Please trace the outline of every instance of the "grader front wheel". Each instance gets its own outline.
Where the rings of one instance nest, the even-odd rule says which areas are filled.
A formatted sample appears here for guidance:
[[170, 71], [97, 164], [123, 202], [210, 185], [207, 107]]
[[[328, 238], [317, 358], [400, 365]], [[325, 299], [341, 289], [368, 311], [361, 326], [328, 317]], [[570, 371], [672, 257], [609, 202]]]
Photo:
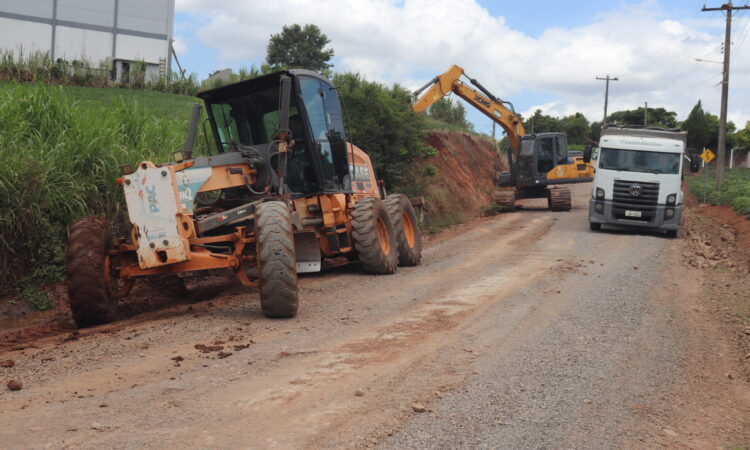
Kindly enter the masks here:
[[365, 271], [375, 274], [391, 274], [396, 272], [398, 261], [397, 243], [391, 221], [383, 201], [374, 197], [360, 200], [355, 206], [352, 216], [352, 234], [355, 248]]
[[111, 259], [108, 253], [112, 246], [112, 240], [109, 226], [105, 220], [93, 217], [87, 217], [76, 221], [70, 226], [66, 260], [67, 278], [71, 312], [74, 320], [78, 327], [85, 327], [107, 323], [115, 320], [117, 315], [117, 301], [115, 295], [117, 283], [112, 272]]
[[260, 204], [255, 210], [255, 229], [257, 256], [258, 265], [257, 270], [260, 294], [261, 308], [265, 316], [271, 318], [285, 318], [294, 317], [297, 313], [299, 305], [294, 240], [289, 209], [283, 202], [272, 201]]

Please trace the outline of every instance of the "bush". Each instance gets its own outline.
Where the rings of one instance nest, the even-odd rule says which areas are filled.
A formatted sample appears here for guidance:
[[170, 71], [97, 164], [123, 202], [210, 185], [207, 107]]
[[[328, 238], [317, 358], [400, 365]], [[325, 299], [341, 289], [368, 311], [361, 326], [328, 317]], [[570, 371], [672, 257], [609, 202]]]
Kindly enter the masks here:
[[731, 205], [737, 213], [750, 217], [750, 168], [738, 167], [725, 172], [725, 177], [720, 191], [715, 190], [715, 172], [711, 171], [707, 177], [703, 174], [689, 178], [689, 186], [691, 191], [698, 199], [703, 200], [704, 186], [705, 184], [707, 195], [707, 201], [712, 204], [719, 205]]
[[334, 75], [333, 82], [343, 102], [351, 141], [368, 153], [379, 177], [385, 181], [390, 191], [404, 191], [420, 177], [421, 173], [414, 173], [414, 162], [435, 155], [435, 150], [424, 144], [426, 124], [424, 115], [415, 114], [411, 111], [410, 100], [410, 92], [398, 85], [387, 87], [379, 83], [366, 81], [358, 74], [347, 73]]

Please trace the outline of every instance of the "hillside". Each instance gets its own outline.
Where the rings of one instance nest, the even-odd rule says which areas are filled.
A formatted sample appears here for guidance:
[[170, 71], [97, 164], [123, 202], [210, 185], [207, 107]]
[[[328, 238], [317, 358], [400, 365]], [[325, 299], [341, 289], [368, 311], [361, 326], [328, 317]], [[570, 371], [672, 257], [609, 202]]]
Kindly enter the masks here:
[[438, 230], [450, 225], [462, 222], [481, 214], [483, 209], [492, 203], [492, 194], [496, 189], [494, 180], [498, 171], [507, 170], [507, 162], [501, 158], [492, 141], [472, 134], [447, 131], [432, 131], [428, 133], [426, 143], [436, 149], [438, 154], [424, 162], [436, 167], [439, 173], [426, 188], [424, 193], [427, 202], [426, 217], [428, 231]]

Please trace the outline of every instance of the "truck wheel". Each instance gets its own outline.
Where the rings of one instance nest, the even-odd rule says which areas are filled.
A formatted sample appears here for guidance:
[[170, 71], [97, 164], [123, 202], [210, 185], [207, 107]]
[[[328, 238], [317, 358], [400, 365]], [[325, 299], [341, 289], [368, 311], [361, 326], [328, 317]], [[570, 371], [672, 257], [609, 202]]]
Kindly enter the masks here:
[[548, 206], [550, 210], [555, 211], [569, 211], [572, 206], [571, 192], [569, 188], [561, 187], [562, 188], [548, 189]]
[[298, 293], [294, 241], [289, 209], [283, 202], [273, 201], [260, 204], [255, 210], [255, 230], [259, 285], [261, 306], [264, 316], [271, 318], [285, 318], [294, 317], [298, 310]]
[[666, 232], [666, 236], [669, 238], [677, 238], [678, 234], [678, 230], [667, 230]]
[[384, 201], [387, 210], [392, 223], [396, 238], [398, 254], [398, 264], [404, 266], [414, 266], [418, 265], [421, 259], [422, 244], [421, 239], [421, 233], [413, 206], [408, 198], [402, 194], [390, 194]]
[[74, 320], [78, 327], [85, 327], [107, 323], [115, 320], [117, 315], [117, 301], [114, 295], [117, 284], [110, 267], [111, 259], [107, 253], [112, 247], [112, 240], [109, 225], [105, 220], [93, 217], [87, 217], [75, 221], [69, 229], [68, 246], [66, 254], [66, 269], [71, 312]]
[[503, 190], [501, 191], [496, 191], [493, 196], [494, 201], [500, 208], [501, 212], [511, 212], [515, 210], [515, 190]]
[[357, 202], [352, 213], [352, 235], [354, 243], [354, 247], [358, 254], [364, 270], [374, 274], [391, 274], [396, 272], [398, 261], [397, 243], [393, 227], [384, 202], [378, 198], [370, 197]]
[[599, 223], [589, 222], [590, 230], [593, 231], [600, 231], [601, 229], [601, 224]]

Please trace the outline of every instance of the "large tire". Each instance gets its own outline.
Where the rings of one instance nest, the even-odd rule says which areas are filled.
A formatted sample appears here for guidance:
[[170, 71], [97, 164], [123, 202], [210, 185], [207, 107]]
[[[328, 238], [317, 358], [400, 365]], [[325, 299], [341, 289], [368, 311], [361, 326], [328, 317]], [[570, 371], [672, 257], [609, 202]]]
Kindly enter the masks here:
[[422, 250], [421, 233], [413, 206], [408, 198], [403, 194], [390, 194], [384, 201], [387, 210], [392, 223], [396, 238], [398, 254], [398, 263], [402, 266], [415, 266], [420, 263]]
[[593, 231], [601, 231], [601, 223], [589, 222], [590, 230]]
[[293, 231], [288, 207], [283, 202], [273, 201], [260, 204], [255, 210], [255, 230], [259, 285], [261, 306], [264, 316], [271, 318], [285, 318], [294, 317], [297, 313], [299, 304]]
[[358, 254], [364, 270], [374, 274], [391, 274], [396, 272], [398, 263], [397, 241], [389, 215], [383, 201], [377, 198], [371, 197], [360, 200], [356, 205], [352, 213], [352, 235], [354, 243], [354, 247]]
[[113, 294], [113, 290], [117, 284], [112, 275], [110, 265], [110, 258], [106, 253], [112, 246], [112, 240], [109, 226], [105, 220], [93, 217], [87, 217], [74, 221], [69, 230], [68, 244], [66, 259], [67, 278], [71, 312], [74, 320], [78, 327], [85, 327], [107, 323], [115, 320], [117, 316], [117, 300]]

